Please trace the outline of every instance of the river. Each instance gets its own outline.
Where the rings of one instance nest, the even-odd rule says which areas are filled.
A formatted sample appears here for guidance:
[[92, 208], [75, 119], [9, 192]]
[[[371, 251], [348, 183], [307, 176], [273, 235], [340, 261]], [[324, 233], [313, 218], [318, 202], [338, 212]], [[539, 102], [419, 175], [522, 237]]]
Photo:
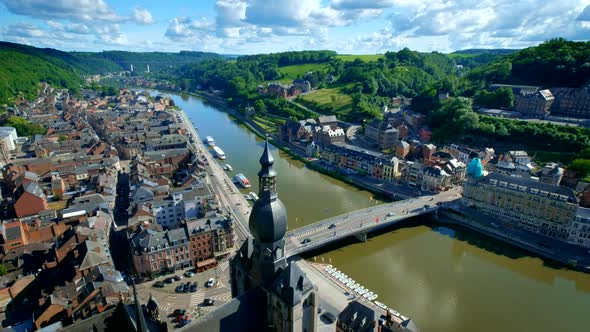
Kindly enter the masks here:
[[[379, 294], [378, 300], [415, 319], [422, 332], [496, 331], [570, 331], [581, 332], [590, 330], [590, 275], [553, 266], [521, 250], [457, 226], [435, 223], [425, 220], [415, 220], [415, 225], [397, 229], [372, 237], [366, 243], [356, 243], [321, 254], [314, 260], [329, 262], [366, 287]], [[371, 194], [310, 170], [278, 149], [273, 148], [278, 179], [278, 195], [287, 207], [289, 228], [294, 228], [336, 215], [382, 203]], [[226, 162], [232, 165], [235, 173], [242, 172], [250, 179], [252, 186], [248, 191], [258, 192], [257, 183], [258, 159], [262, 153], [263, 141], [229, 115], [193, 96], [182, 94], [168, 94], [191, 118], [201, 137], [212, 136], [227, 155]]]

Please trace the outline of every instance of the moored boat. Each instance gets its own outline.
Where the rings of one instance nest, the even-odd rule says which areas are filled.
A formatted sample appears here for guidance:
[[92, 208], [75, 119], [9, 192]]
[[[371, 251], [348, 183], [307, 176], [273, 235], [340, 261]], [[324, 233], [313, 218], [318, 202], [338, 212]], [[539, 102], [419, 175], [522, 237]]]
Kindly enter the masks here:
[[245, 188], [249, 188], [250, 186], [250, 182], [241, 172], [234, 177], [234, 181], [238, 182], [241, 185]]
[[206, 136], [205, 140], [208, 145], [212, 147], [216, 145], [215, 144], [214, 139], [210, 136]]
[[214, 145], [213, 150], [218, 158], [223, 160], [224, 159], [226, 158], [224, 151], [217, 146], [215, 146]]

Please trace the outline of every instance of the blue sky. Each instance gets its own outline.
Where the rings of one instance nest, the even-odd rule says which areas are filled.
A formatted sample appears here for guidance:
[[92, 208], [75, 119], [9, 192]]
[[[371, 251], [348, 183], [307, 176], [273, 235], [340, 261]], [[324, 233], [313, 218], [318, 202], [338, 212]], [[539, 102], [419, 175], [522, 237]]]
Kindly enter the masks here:
[[520, 48], [537, 44], [550, 38], [561, 37], [574, 40], [590, 40], [590, 0], [564, 0], [556, 1], [524, 0], [323, 0], [194, 0], [190, 1], [162, 0], [142, 1], [114, 0], [0, 0], [0, 40], [65, 50], [89, 51], [112, 50], [147, 51], [170, 51], [193, 50], [235, 54], [248, 54], [310, 49], [330, 49], [347, 54], [373, 54], [408, 47], [415, 50], [448, 52], [468, 48]]

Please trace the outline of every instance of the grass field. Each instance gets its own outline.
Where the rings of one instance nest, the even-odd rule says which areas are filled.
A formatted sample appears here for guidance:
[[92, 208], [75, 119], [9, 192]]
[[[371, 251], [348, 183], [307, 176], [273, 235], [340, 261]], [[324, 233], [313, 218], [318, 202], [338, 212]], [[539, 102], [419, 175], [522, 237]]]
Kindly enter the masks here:
[[291, 83], [295, 78], [302, 77], [308, 72], [322, 69], [326, 68], [324, 63], [311, 63], [309, 64], [304, 64], [285, 66], [278, 69], [281, 73], [285, 75], [285, 77], [281, 79], [281, 82], [286, 82]]
[[269, 133], [273, 133], [277, 131], [279, 126], [284, 124], [285, 122], [284, 120], [279, 118], [273, 117], [269, 114], [268, 117], [262, 117], [256, 116], [252, 118], [253, 121], [268, 132]]
[[323, 105], [330, 104], [334, 109], [336, 113], [343, 114], [348, 114], [352, 109], [352, 98], [341, 90], [347, 87], [343, 86], [341, 87], [336, 87], [321, 89], [317, 90], [302, 97], [303, 100], [317, 103]]
[[376, 61], [380, 58], [382, 58], [385, 56], [381, 54], [366, 54], [362, 55], [337, 55], [336, 58], [338, 58], [342, 60], [347, 62], [351, 62], [357, 59], [358, 58], [362, 60], [367, 62]]

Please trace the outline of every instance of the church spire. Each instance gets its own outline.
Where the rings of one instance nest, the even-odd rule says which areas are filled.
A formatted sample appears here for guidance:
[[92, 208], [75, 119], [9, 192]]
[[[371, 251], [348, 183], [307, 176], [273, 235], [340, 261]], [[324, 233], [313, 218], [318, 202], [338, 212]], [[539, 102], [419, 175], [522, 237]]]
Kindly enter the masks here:
[[268, 137], [267, 137], [265, 142], [265, 146], [264, 151], [259, 161], [261, 165], [261, 169], [258, 173], [259, 179], [259, 196], [263, 201], [268, 202], [273, 201], [277, 198], [276, 185], [276, 176], [277, 174], [273, 167], [274, 159], [270, 151]]

